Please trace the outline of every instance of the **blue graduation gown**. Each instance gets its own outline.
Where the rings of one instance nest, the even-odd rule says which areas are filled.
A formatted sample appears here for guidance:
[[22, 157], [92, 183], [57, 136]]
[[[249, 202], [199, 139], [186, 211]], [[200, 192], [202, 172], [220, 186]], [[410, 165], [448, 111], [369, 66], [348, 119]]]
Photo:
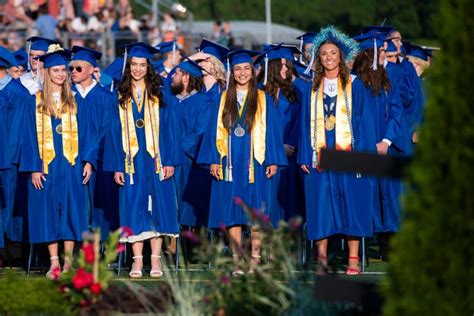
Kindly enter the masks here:
[[18, 176], [18, 166], [20, 154], [21, 133], [22, 131], [25, 111], [28, 105], [28, 101], [31, 97], [27, 90], [23, 87], [19, 81], [8, 76], [5, 80], [10, 81], [0, 91], [0, 110], [3, 114], [4, 123], [2, 136], [4, 143], [7, 147], [4, 152], [4, 169], [0, 172], [0, 176], [3, 188], [3, 205], [2, 210], [3, 224], [3, 228], [7, 236], [10, 240], [20, 242], [27, 241], [28, 237], [27, 230], [27, 210], [21, 207], [15, 208], [16, 195], [20, 195], [24, 198], [27, 195], [17, 190]]
[[[320, 240], [335, 234], [343, 234], [348, 236], [369, 237], [373, 234], [373, 226], [372, 222], [373, 212], [377, 202], [376, 189], [376, 181], [371, 177], [320, 170], [312, 168], [312, 151], [310, 133], [310, 109], [311, 89], [308, 89], [304, 95], [302, 110], [301, 132], [299, 149], [297, 159], [299, 165], [304, 164], [310, 167], [310, 174], [304, 174], [307, 228], [307, 236], [309, 240]], [[352, 123], [354, 139], [354, 151], [375, 152], [375, 125], [374, 113], [367, 104], [364, 85], [356, 78], [352, 84]], [[335, 148], [335, 130], [326, 131], [326, 142], [327, 148]], [[326, 96], [322, 100], [327, 104], [336, 101], [337, 96], [333, 98]]]
[[[111, 113], [117, 102], [116, 96], [102, 87], [97, 83], [88, 93], [84, 99], [78, 92], [75, 96], [79, 106], [85, 108], [88, 112], [89, 120], [84, 123], [89, 125], [88, 128], [95, 133], [98, 141], [97, 153], [93, 153], [97, 158], [97, 168], [90, 180], [89, 187], [93, 208], [91, 223], [92, 227], [101, 229], [101, 236], [103, 240], [107, 239], [109, 232], [119, 228], [118, 203], [118, 189], [115, 183], [112, 172], [103, 171], [104, 149], [105, 137], [111, 125]], [[72, 89], [77, 92], [76, 86]]]
[[[261, 210], [266, 205], [270, 188], [270, 181], [265, 175], [266, 167], [270, 165], [287, 166], [287, 160], [283, 148], [281, 133], [278, 129], [277, 117], [272, 99], [266, 94], [266, 143], [265, 160], [261, 166], [254, 157], [250, 158], [250, 134], [247, 126], [242, 126], [246, 132], [243, 137], [238, 137], [233, 134], [237, 123], [233, 127], [231, 137], [232, 172], [233, 176], [233, 182], [217, 180], [213, 178], [212, 183], [209, 219], [209, 228], [218, 228], [222, 225], [228, 226], [241, 225], [248, 225], [249, 219], [241, 206], [235, 204], [233, 198], [239, 197], [252, 208]], [[220, 157], [216, 147], [216, 134], [217, 126], [219, 105], [213, 106], [213, 114], [210, 126], [207, 132], [198, 156], [198, 163], [207, 165], [220, 163]], [[254, 168], [254, 184], [249, 183], [249, 160], [253, 158]], [[222, 161], [223, 167], [227, 166], [227, 156]], [[264, 211], [268, 216], [268, 207]]]
[[[135, 236], [145, 232], [154, 232], [165, 235], [175, 235], [179, 233], [177, 209], [177, 196], [173, 177], [160, 182], [159, 174], [155, 173], [154, 161], [146, 149], [145, 128], [136, 128], [139, 150], [134, 159], [135, 172], [133, 176], [134, 184], [130, 184], [129, 174], [125, 174], [126, 182], [124, 186], [119, 187], [119, 205], [120, 225], [130, 227]], [[162, 166], [176, 166], [183, 163], [183, 153], [179, 136], [179, 128], [172, 109], [170, 106], [171, 102], [167, 93], [164, 93], [165, 106], [160, 108], [160, 136], [159, 143]], [[124, 172], [125, 153], [122, 146], [122, 136], [118, 104], [112, 111], [112, 125], [106, 140], [104, 158], [104, 170], [114, 172]], [[144, 106], [139, 113], [136, 104], [132, 100], [133, 116], [135, 121], [140, 118], [144, 120]]]
[[[84, 163], [89, 162], [96, 168], [97, 140], [94, 133], [86, 122], [90, 120], [88, 111], [80, 102], [76, 93], [75, 99], [78, 105], [77, 114], [77, 119], [79, 139], [79, 152], [73, 167], [63, 155], [62, 142], [62, 135], [56, 132], [56, 128], [62, 121], [51, 116], [55, 157], [49, 165], [46, 180], [42, 182], [44, 188], [40, 190], [35, 189], [29, 176], [28, 191], [29, 235], [31, 243], [39, 243], [52, 242], [60, 240], [68, 240], [81, 241], [83, 231], [89, 231], [92, 202], [88, 193], [88, 186], [82, 184]], [[26, 117], [25, 131], [21, 150], [20, 171], [30, 172], [42, 172], [42, 163], [39, 154], [36, 125], [36, 100], [32, 97]]]
[[197, 154], [201, 145], [203, 136], [209, 124], [213, 105], [210, 101], [208, 95], [202, 92], [198, 92], [180, 101], [176, 96], [172, 96], [174, 110], [181, 130], [181, 141], [185, 154], [184, 164], [177, 167], [175, 171], [175, 179], [178, 197], [179, 215], [179, 224], [189, 226], [207, 226], [209, 210], [209, 200], [211, 188], [211, 179], [208, 169], [200, 167], [196, 164]]

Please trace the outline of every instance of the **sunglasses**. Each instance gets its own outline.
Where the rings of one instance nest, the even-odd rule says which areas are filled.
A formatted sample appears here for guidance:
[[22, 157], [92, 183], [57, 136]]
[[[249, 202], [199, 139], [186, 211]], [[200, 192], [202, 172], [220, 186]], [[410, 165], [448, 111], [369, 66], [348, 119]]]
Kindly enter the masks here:
[[77, 66], [77, 67], [70, 66], [69, 69], [70, 72], [74, 72], [72, 71], [75, 70], [79, 73], [81, 73], [83, 69], [82, 68], [81, 66]]

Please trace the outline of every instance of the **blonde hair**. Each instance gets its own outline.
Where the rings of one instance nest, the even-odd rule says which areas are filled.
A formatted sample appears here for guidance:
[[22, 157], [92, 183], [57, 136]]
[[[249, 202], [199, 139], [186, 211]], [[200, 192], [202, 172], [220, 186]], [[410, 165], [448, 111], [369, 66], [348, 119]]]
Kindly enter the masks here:
[[424, 60], [418, 57], [413, 56], [409, 55], [407, 55], [407, 58], [412, 62], [419, 66], [422, 73], [430, 66], [430, 64], [429, 60], [427, 61]]
[[226, 81], [226, 76], [225, 69], [223, 64], [219, 59], [212, 55], [210, 55], [208, 59], [208, 60], [212, 65], [211, 74], [217, 81], [220, 86], [225, 85]]
[[[40, 91], [41, 100], [37, 106], [41, 113], [44, 113], [48, 115], [55, 113], [53, 105], [54, 100], [52, 90], [52, 82], [51, 77], [49, 72], [51, 68], [46, 68], [44, 74], [44, 84], [43, 89], [44, 90]], [[66, 76], [66, 78], [62, 85], [60, 97], [60, 101], [62, 105], [61, 110], [61, 114], [66, 113], [77, 114], [77, 105], [75, 99], [73, 95], [70, 87], [69, 76]]]

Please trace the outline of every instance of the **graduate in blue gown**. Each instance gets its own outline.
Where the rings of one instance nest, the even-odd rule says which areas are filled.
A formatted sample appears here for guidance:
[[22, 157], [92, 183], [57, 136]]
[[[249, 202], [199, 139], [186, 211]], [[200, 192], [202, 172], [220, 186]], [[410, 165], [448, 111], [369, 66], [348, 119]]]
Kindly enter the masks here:
[[111, 92], [115, 95], [117, 95], [117, 90], [120, 85], [120, 84], [122, 77], [122, 71], [124, 60], [123, 62], [123, 57], [117, 57], [113, 62], [106, 67], [104, 68], [103, 73], [111, 78], [112, 82], [108, 85], [104, 86], [105, 89]]
[[117, 229], [119, 225], [118, 214], [118, 189], [113, 179], [113, 172], [108, 172], [103, 170], [104, 146], [105, 137], [110, 128], [111, 122], [111, 113], [117, 103], [116, 96], [101, 86], [96, 80], [93, 75], [95, 67], [98, 67], [97, 60], [101, 59], [101, 53], [85, 47], [76, 46], [72, 47], [73, 56], [69, 66], [73, 83], [74, 83], [73, 90], [76, 94], [76, 99], [79, 107], [86, 109], [89, 113], [89, 120], [85, 123], [90, 125], [90, 129], [96, 133], [98, 144], [97, 160], [96, 169], [88, 185], [89, 202], [93, 210], [90, 225], [94, 228], [100, 228], [102, 239], [107, 239], [109, 232]]
[[346, 151], [356, 151], [375, 152], [375, 130], [373, 114], [366, 110], [365, 89], [360, 80], [349, 75], [347, 63], [357, 53], [357, 43], [330, 25], [322, 29], [315, 38], [313, 48], [315, 77], [312, 89], [305, 94], [302, 111], [300, 142], [297, 160], [305, 173], [305, 184], [307, 235], [308, 239], [316, 241], [318, 253], [318, 268], [316, 273], [323, 274], [327, 272], [327, 251], [328, 237], [335, 234], [343, 234], [347, 236], [349, 248], [349, 263], [346, 274], [359, 274], [359, 237], [370, 237], [373, 232], [372, 219], [373, 205], [375, 201], [375, 179], [357, 174], [344, 174], [321, 170], [318, 163], [321, 148], [329, 148]]
[[97, 142], [93, 132], [89, 131], [86, 122], [89, 118], [86, 109], [79, 106], [71, 90], [66, 68], [70, 57], [70, 52], [62, 49], [58, 44], [50, 46], [47, 53], [39, 58], [44, 62], [45, 73], [44, 88], [31, 100], [26, 117], [25, 129], [21, 152], [20, 170], [31, 172], [31, 182], [28, 188], [29, 218], [29, 234], [31, 243], [48, 243], [51, 265], [46, 277], [52, 277], [52, 271], [60, 266], [58, 254], [58, 241], [64, 241], [65, 259], [63, 271], [70, 270], [72, 252], [76, 241], [81, 241], [83, 232], [88, 231], [90, 211], [88, 201], [87, 184], [92, 174], [93, 167], [96, 162]]
[[[231, 72], [227, 90], [223, 93], [218, 105], [215, 109], [209, 129], [199, 154], [198, 163], [210, 165], [210, 172], [213, 177], [209, 221], [209, 228], [219, 228], [224, 226], [228, 228], [234, 261], [234, 275], [240, 275], [244, 273], [241, 266], [242, 236], [242, 226], [249, 225], [249, 219], [241, 204], [234, 202], [234, 197], [239, 197], [252, 208], [258, 210], [266, 212], [265, 208], [269, 180], [276, 174], [279, 167], [287, 165], [287, 161], [284, 153], [281, 134], [278, 130], [278, 125], [274, 106], [271, 98], [262, 91], [258, 90], [255, 73], [251, 56], [259, 53], [243, 50], [235, 50], [228, 55]], [[259, 263], [261, 243], [257, 229], [251, 229], [251, 241], [250, 272]]]
[[211, 178], [207, 169], [200, 167], [196, 164], [197, 155], [201, 146], [203, 136], [209, 125], [212, 108], [212, 104], [207, 94], [201, 91], [202, 87], [202, 69], [195, 63], [191, 60], [186, 60], [177, 65], [170, 73], [171, 79], [172, 106], [181, 130], [181, 141], [185, 154], [185, 164], [176, 167], [174, 177], [176, 184], [178, 196], [179, 216], [179, 221], [180, 225], [195, 227], [206, 227], [208, 223], [209, 207], [209, 201], [211, 186]]
[[[385, 50], [386, 44], [384, 34], [376, 35], [367, 34], [356, 37], [360, 42], [361, 52], [354, 61], [353, 70], [366, 86], [370, 106], [374, 114], [376, 126], [377, 151], [379, 155], [401, 156], [405, 154], [405, 136], [408, 131], [404, 119], [404, 110], [401, 97], [400, 84], [391, 81], [388, 72], [383, 66], [385, 59]], [[378, 185], [379, 194], [377, 206], [374, 212], [374, 232], [381, 233], [398, 231], [400, 223], [401, 202], [403, 185], [400, 179], [378, 178]], [[374, 43], [378, 49], [374, 53]], [[376, 57], [378, 61], [374, 64]]]
[[0, 50], [0, 110], [2, 118], [2, 133], [3, 143], [5, 147], [3, 153], [5, 161], [5, 165], [0, 168], [0, 181], [2, 184], [2, 191], [3, 202], [0, 206], [3, 225], [2, 228], [9, 240], [16, 242], [26, 242], [28, 239], [27, 212], [26, 208], [20, 208], [15, 209], [15, 198], [17, 187], [20, 139], [24, 118], [24, 113], [27, 107], [30, 96], [26, 89], [16, 80], [11, 77], [7, 69], [17, 66], [15, 56], [3, 47]]
[[121, 241], [132, 243], [134, 262], [129, 275], [133, 278], [142, 277], [143, 258], [142, 253], [144, 241], [149, 239], [151, 246], [151, 277], [159, 277], [163, 276], [160, 260], [163, 236], [178, 236], [179, 232], [177, 209], [177, 197], [173, 177], [175, 166], [183, 164], [183, 153], [180, 140], [179, 127], [174, 116], [169, 96], [160, 90], [161, 80], [152, 67], [150, 61], [157, 50], [143, 43], [128, 45], [126, 64], [119, 91], [119, 101], [112, 114], [112, 124], [106, 143], [104, 170], [115, 172], [114, 178], [119, 187], [119, 203], [120, 225], [130, 227], [134, 234]]
[[296, 162], [296, 154], [299, 141], [302, 92], [302, 87], [298, 88], [294, 83], [297, 77], [293, 75], [293, 63], [295, 60], [294, 55], [301, 53], [296, 47], [287, 45], [269, 45], [267, 50], [258, 58], [256, 62], [267, 58], [268, 64], [265, 68], [259, 75], [259, 81], [265, 84], [263, 90], [272, 97], [276, 110], [278, 118], [280, 131], [282, 134], [285, 152], [288, 160], [288, 168], [281, 169], [272, 179], [271, 192], [269, 197], [275, 198], [267, 206], [270, 212], [270, 218], [273, 226], [276, 226], [280, 220], [288, 220], [296, 216], [305, 217], [304, 213], [303, 174]]

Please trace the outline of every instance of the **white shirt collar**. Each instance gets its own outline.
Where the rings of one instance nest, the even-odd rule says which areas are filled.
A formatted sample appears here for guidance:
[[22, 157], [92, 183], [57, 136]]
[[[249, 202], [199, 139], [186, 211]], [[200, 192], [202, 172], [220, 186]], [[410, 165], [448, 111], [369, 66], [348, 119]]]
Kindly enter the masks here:
[[87, 94], [96, 86], [97, 82], [97, 81], [93, 79], [93, 81], [91, 85], [85, 88], [81, 88], [83, 87], [79, 84], [74, 85], [81, 96], [82, 98], [86, 98]]
[[324, 94], [325, 94], [330, 97], [333, 97], [337, 95], [338, 85], [338, 78], [331, 79], [325, 78], [324, 79]]

